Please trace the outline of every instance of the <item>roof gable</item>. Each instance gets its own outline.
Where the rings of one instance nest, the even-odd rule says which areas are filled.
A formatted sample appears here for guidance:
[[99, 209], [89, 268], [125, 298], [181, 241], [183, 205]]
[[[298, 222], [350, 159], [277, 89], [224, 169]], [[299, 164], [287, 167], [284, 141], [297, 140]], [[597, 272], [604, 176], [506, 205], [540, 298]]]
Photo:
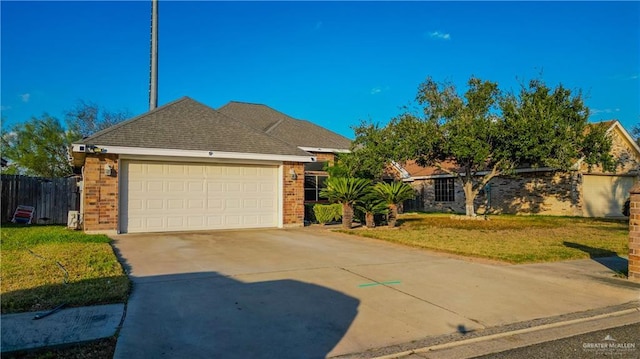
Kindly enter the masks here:
[[216, 110], [187, 97], [178, 100], [99, 132], [83, 140], [87, 144], [114, 146], [186, 150], [206, 150], [230, 152], [285, 155], [308, 156], [307, 153], [285, 142], [256, 129], [242, 122], [236, 121]]
[[294, 146], [300, 147], [348, 150], [350, 147], [351, 141], [347, 138], [308, 121], [296, 119], [271, 108], [265, 105], [239, 102], [232, 101], [220, 108], [219, 111], [230, 117], [243, 122], [254, 128], [264, 132]]

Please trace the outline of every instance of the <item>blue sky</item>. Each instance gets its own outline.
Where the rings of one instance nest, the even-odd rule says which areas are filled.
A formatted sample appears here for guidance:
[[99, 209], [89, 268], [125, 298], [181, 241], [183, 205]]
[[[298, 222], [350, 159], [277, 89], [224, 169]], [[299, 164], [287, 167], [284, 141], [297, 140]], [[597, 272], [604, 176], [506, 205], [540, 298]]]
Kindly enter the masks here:
[[[200, 2], [160, 1], [159, 64], [159, 106], [186, 95], [215, 108], [233, 100], [266, 104], [296, 118], [306, 119], [352, 138], [352, 126], [365, 119], [385, 123], [414, 99], [418, 85], [429, 75], [438, 81], [453, 81], [461, 90], [471, 75], [498, 82], [503, 90], [517, 90], [519, 82], [541, 74], [548, 85], [562, 84], [571, 89], [581, 89], [593, 114], [590, 120], [619, 119], [628, 130], [640, 121], [640, 2]], [[1, 103], [4, 128], [46, 112], [62, 120], [64, 111], [81, 99], [94, 102], [111, 110], [127, 110], [135, 116], [148, 110], [150, 1], [114, 1], [30, 2], [1, 1]]]

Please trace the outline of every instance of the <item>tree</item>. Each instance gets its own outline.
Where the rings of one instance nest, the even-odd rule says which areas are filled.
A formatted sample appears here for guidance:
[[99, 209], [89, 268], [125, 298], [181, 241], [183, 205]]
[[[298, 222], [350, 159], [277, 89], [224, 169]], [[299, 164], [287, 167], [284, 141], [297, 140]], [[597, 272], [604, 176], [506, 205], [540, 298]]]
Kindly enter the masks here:
[[118, 111], [114, 112], [100, 107], [96, 104], [90, 101], [78, 100], [76, 104], [72, 109], [65, 111], [65, 118], [68, 128], [78, 137], [73, 140], [78, 140], [92, 135], [97, 132], [115, 125], [125, 120], [131, 116], [128, 111]]
[[340, 154], [338, 158], [339, 163], [345, 168], [349, 176], [353, 177], [366, 178], [380, 180], [382, 179], [386, 165], [389, 163], [387, 154], [391, 151], [389, 147], [393, 143], [388, 136], [393, 134], [385, 128], [381, 127], [377, 124], [362, 122], [360, 125], [353, 128], [356, 136], [351, 146], [351, 151], [348, 153]]
[[[589, 165], [600, 164], [606, 171], [615, 168], [610, 152], [611, 142], [602, 126], [587, 126], [589, 112], [582, 99], [581, 93], [573, 94], [561, 85], [552, 90], [541, 80], [533, 80], [522, 86], [518, 94], [501, 95], [497, 83], [470, 77], [467, 92], [460, 96], [452, 84], [436, 82], [429, 77], [419, 87], [416, 101], [422, 108], [422, 114], [405, 113], [391, 120], [385, 128], [358, 132], [374, 139], [384, 138], [385, 144], [377, 147], [386, 162], [414, 160], [421, 166], [435, 166], [458, 180], [464, 190], [466, 215], [475, 216], [474, 199], [492, 178], [509, 173], [520, 166], [549, 167], [567, 171], [579, 158]], [[367, 138], [356, 138], [356, 142], [366, 144], [372, 142]]]
[[342, 224], [345, 229], [349, 229], [352, 228], [353, 218], [353, 208], [355, 203], [367, 193], [370, 183], [368, 180], [360, 178], [332, 177], [329, 177], [326, 182], [327, 187], [321, 191], [321, 196], [328, 198], [332, 202], [342, 204], [343, 208], [342, 217]]
[[3, 129], [0, 150], [3, 157], [11, 161], [10, 167], [2, 172], [9, 173], [16, 173], [47, 177], [60, 177], [72, 174], [72, 168], [69, 162], [68, 149], [71, 144], [100, 130], [111, 126], [123, 120], [129, 116], [127, 111], [113, 112], [101, 109], [93, 103], [80, 100], [72, 110], [66, 111], [65, 115], [67, 128], [63, 127], [58, 119], [44, 113], [40, 118], [35, 117], [25, 123], [20, 123], [7, 130]]
[[58, 120], [46, 114], [39, 118], [33, 118], [26, 123], [16, 125], [9, 131], [3, 131], [1, 143], [1, 149], [2, 155], [13, 162], [14, 168], [13, 172], [23, 173], [29, 175], [47, 177], [62, 177], [73, 173], [68, 158], [67, 148], [73, 139], [73, 133], [64, 129]]
[[375, 221], [375, 214], [388, 214], [388, 204], [372, 191], [367, 194], [360, 200], [356, 202], [356, 208], [362, 212], [365, 216], [365, 224], [367, 228], [373, 228], [376, 226]]
[[398, 205], [404, 201], [415, 197], [415, 191], [411, 186], [403, 182], [394, 182], [390, 183], [380, 182], [373, 187], [373, 191], [386, 203], [389, 209], [388, 224], [389, 227], [394, 228], [396, 224], [398, 213]]

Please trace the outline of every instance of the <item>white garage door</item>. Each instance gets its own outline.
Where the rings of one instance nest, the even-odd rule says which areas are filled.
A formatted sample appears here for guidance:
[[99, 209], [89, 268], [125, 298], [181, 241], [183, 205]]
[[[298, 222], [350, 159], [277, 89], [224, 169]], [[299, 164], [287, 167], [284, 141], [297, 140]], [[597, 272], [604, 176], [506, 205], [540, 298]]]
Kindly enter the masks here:
[[278, 223], [278, 168], [274, 166], [262, 166], [159, 162], [143, 161], [124, 161], [121, 182], [121, 230], [127, 233], [216, 229], [276, 227]]
[[582, 188], [584, 205], [583, 210], [585, 216], [592, 217], [620, 217], [624, 215], [622, 214], [624, 201], [629, 197], [629, 192], [634, 183], [633, 177], [613, 176], [584, 175]]

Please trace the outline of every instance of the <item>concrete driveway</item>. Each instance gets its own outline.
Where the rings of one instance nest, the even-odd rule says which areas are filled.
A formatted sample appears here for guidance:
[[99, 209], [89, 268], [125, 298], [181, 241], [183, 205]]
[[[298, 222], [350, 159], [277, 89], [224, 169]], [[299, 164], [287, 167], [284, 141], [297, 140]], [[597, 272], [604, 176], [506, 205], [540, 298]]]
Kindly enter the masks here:
[[610, 280], [612, 272], [600, 263], [589, 260], [539, 265], [511, 266], [464, 260], [378, 241], [306, 228], [307, 229], [230, 231], [164, 234], [124, 235], [114, 237], [116, 249], [123, 259], [134, 284], [125, 319], [117, 344], [115, 358], [176, 358], [318, 358], [347, 354], [404, 343], [432, 336], [481, 329], [626, 303], [638, 299], [638, 287], [624, 285], [623, 280]]

